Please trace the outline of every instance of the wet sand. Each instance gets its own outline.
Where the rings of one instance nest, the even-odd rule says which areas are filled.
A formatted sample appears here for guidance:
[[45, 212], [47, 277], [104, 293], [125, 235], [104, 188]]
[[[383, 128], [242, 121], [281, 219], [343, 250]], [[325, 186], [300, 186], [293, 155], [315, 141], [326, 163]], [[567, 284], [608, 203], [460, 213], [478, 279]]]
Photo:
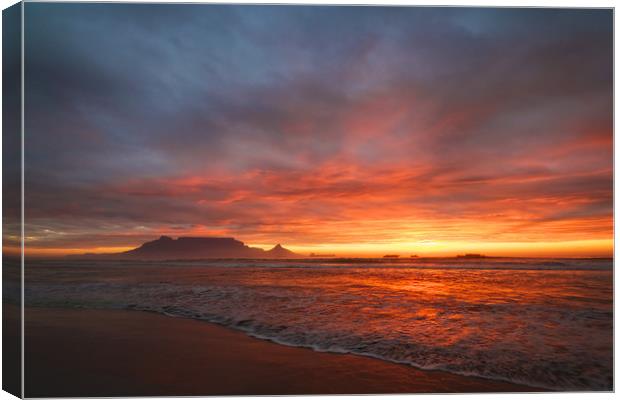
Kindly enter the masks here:
[[[25, 389], [27, 397], [145, 396], [226, 395], [344, 394], [487, 392], [535, 392], [539, 389], [507, 383], [424, 370], [361, 356], [316, 352], [309, 349], [289, 347], [250, 337], [243, 333], [213, 324], [194, 320], [168, 317], [147, 312], [73, 309], [27, 308], [25, 312]], [[17, 307], [7, 316], [17, 317]]]

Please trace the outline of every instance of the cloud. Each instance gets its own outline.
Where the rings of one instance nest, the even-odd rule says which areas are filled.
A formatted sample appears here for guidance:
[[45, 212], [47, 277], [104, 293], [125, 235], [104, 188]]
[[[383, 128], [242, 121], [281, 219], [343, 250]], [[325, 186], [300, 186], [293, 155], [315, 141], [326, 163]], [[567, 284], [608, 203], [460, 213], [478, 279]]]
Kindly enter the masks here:
[[285, 241], [300, 244], [386, 242], [411, 238], [453, 240], [539, 240], [550, 235], [565, 240], [612, 237], [612, 11], [605, 10], [502, 9], [71, 4], [27, 4], [26, 78], [26, 183], [29, 226], [39, 246], [76, 246], [76, 242], [121, 245], [131, 237], [132, 243], [166, 232], [225, 234], [260, 243]]

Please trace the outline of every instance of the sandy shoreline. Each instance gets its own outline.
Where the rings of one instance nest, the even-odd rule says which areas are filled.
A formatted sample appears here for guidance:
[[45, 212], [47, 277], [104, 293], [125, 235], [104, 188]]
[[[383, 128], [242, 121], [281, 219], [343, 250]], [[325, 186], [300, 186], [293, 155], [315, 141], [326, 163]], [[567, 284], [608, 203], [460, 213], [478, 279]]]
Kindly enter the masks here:
[[541, 390], [520, 385], [424, 370], [360, 356], [316, 352], [309, 349], [290, 347], [252, 338], [241, 332], [201, 321], [168, 317], [152, 313], [131, 311], [70, 309], [27, 308], [25, 312], [25, 377], [26, 397], [88, 396], [221, 395], [408, 393], [494, 392], [535, 392]]

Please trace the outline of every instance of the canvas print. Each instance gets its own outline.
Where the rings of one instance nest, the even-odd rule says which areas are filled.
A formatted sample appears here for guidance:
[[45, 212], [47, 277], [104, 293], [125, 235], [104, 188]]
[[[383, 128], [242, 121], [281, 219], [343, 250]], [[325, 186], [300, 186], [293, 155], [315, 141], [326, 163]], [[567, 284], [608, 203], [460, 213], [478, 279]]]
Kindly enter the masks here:
[[25, 2], [3, 11], [3, 388], [17, 396], [42, 397], [528, 392], [613, 390], [613, 9], [197, 4], [59, 3]]

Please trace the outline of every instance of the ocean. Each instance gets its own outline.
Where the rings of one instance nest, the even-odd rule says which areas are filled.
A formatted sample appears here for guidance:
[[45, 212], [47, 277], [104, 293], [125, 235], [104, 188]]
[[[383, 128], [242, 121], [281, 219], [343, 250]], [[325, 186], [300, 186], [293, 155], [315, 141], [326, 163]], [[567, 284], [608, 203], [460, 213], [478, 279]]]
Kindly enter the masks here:
[[[396, 260], [373, 259], [249, 260], [216, 260], [153, 262], [121, 261], [31, 260], [26, 263], [25, 303], [31, 307], [68, 307], [149, 311], [175, 317], [209, 321], [245, 332], [249, 335], [285, 345], [307, 347], [318, 351], [356, 354], [431, 370], [439, 370], [467, 376], [475, 376], [558, 390], [613, 390], [613, 259], [439, 258]], [[5, 281], [4, 298], [18, 297], [17, 286]]]

